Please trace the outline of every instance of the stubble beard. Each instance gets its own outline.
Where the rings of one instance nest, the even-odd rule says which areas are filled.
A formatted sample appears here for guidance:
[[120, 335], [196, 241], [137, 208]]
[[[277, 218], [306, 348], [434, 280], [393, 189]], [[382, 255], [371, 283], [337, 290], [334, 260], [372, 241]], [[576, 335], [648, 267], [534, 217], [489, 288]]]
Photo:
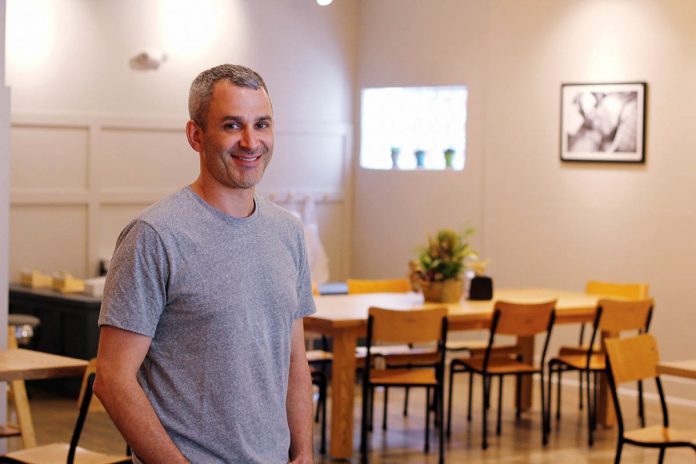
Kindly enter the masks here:
[[[252, 189], [260, 182], [271, 159], [272, 155], [272, 149], [264, 146], [253, 152], [241, 149], [237, 147], [232, 150], [225, 153], [223, 167], [219, 171], [215, 166], [210, 166], [209, 169], [218, 182], [229, 188], [246, 190]], [[254, 168], [246, 168], [235, 165], [234, 156], [253, 156], [260, 155], [259, 161], [260, 165]]]

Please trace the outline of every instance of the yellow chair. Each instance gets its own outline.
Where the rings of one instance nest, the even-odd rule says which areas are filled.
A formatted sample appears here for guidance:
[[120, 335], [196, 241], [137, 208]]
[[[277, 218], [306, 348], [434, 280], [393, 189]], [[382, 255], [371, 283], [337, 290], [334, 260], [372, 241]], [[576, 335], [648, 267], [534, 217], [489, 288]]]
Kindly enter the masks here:
[[[593, 446], [593, 432], [596, 427], [596, 398], [597, 388], [592, 389], [592, 385], [596, 383], [598, 375], [604, 373], [606, 367], [605, 356], [602, 350], [595, 347], [595, 342], [599, 341], [601, 331], [615, 337], [619, 336], [621, 332], [628, 331], [647, 332], [649, 327], [653, 309], [653, 303], [651, 299], [631, 301], [627, 300], [612, 300], [604, 299], [599, 301], [596, 313], [590, 342], [583, 354], [573, 350], [564, 351], [562, 348], [558, 356], [549, 361], [549, 379], [548, 383], [549, 397], [549, 412], [551, 404], [551, 379], [555, 371], [560, 379], [560, 373], [564, 371], [576, 370], [584, 375], [587, 404], [588, 428], [588, 445]], [[557, 422], [560, 417], [560, 394], [557, 394]], [[640, 384], [640, 396], [642, 396], [642, 384]], [[644, 413], [640, 421], [644, 423]], [[594, 382], [590, 379], [594, 375]]]
[[[405, 278], [396, 278], [392, 279], [346, 279], [348, 294], [387, 293], [404, 293], [412, 291], [410, 281]], [[373, 353], [379, 355], [387, 364], [393, 366], [402, 366], [428, 364], [432, 364], [433, 360], [426, 355], [424, 360], [420, 349], [403, 345], [373, 347]], [[382, 425], [383, 431], [387, 429], [388, 386], [384, 386], [383, 420]], [[356, 356], [359, 366], [364, 362], [366, 354], [365, 346], [356, 348]], [[408, 415], [409, 390], [407, 386], [404, 401], [404, 416]]]
[[[366, 360], [363, 377], [362, 417], [361, 426], [361, 448], [362, 462], [366, 462], [368, 449], [367, 436], [372, 414], [373, 393], [376, 386], [420, 387], [426, 389], [425, 442], [424, 452], [429, 452], [430, 392], [434, 390], [435, 415], [439, 436], [439, 463], [444, 462], [444, 427], [443, 418], [445, 345], [447, 334], [447, 309], [443, 307], [438, 308], [414, 310], [393, 310], [371, 307], [368, 313], [368, 331], [366, 351]], [[382, 366], [374, 362], [374, 345], [380, 342], [406, 344], [436, 343], [430, 352], [437, 361], [429, 366], [416, 369]]]
[[[586, 283], [585, 292], [589, 294], [605, 297], [615, 297], [621, 299], [643, 300], [648, 298], [649, 294], [649, 288], [648, 284], [638, 283], [617, 283], [591, 280]], [[560, 351], [566, 354], [573, 353], [582, 354], [586, 353], [587, 347], [584, 340], [585, 336], [585, 324], [581, 324], [580, 329], [578, 345], [561, 346]], [[579, 371], [579, 397], [578, 402], [580, 411], [583, 409], [583, 374]], [[639, 386], [641, 393], [639, 397], [639, 415], [643, 417], [643, 409], [642, 390]], [[560, 396], [561, 385], [559, 376], [557, 389]]]
[[[541, 376], [541, 391], [542, 442], [546, 445], [546, 423], [547, 419], [544, 381], [545, 359], [549, 341], [555, 318], [555, 301], [533, 304], [523, 304], [498, 301], [494, 305], [494, 310], [491, 322], [489, 340], [484, 355], [471, 358], [454, 358], [450, 364], [450, 381], [448, 408], [447, 436], [451, 436], [452, 395], [453, 396], [452, 382], [454, 374], [465, 372], [482, 375], [482, 407], [483, 425], [482, 448], [487, 449], [487, 417], [490, 401], [490, 384], [493, 377], [498, 377], [500, 382], [496, 434], [501, 435], [502, 389], [502, 376], [513, 375], [518, 378], [518, 390], [520, 385], [519, 378], [523, 376], [531, 376], [537, 374]], [[523, 361], [518, 354], [507, 355], [495, 351], [497, 335], [524, 337], [531, 337], [541, 333], [546, 334], [539, 365]], [[471, 390], [470, 388], [467, 420], [471, 421]], [[516, 414], [519, 416], [520, 411], [518, 406]]]
[[[657, 372], [659, 357], [656, 340], [652, 335], [644, 334], [636, 337], [606, 340], [607, 371], [609, 384], [615, 408], [618, 426], [618, 440], [614, 463], [619, 464], [621, 457], [623, 445], [627, 443], [638, 446], [659, 449], [659, 463], [663, 462], [667, 448], [688, 447], [696, 451], [696, 430], [688, 431], [671, 428], [669, 424], [668, 411], [660, 378]], [[639, 380], [645, 380], [654, 378], [659, 396], [662, 414], [662, 424], [628, 431], [625, 430], [620, 400], [616, 390], [620, 384]]]
[[[66, 443], [56, 443], [28, 448], [8, 453], [0, 457], [0, 462], [19, 464], [61, 464], [65, 463], [72, 464], [76, 462], [80, 464], [116, 464], [132, 462], [130, 456], [124, 455], [120, 456], [97, 453], [78, 446], [79, 439], [90, 407], [90, 403], [94, 399], [92, 389], [96, 373], [96, 359], [92, 359], [85, 372], [80, 397], [80, 411], [73, 432], [70, 444]], [[100, 407], [95, 404], [96, 409]]]
[[398, 278], [396, 279], [368, 280], [364, 279], [347, 279], [348, 294], [381, 293], [403, 293], [411, 291], [411, 285], [407, 278]]

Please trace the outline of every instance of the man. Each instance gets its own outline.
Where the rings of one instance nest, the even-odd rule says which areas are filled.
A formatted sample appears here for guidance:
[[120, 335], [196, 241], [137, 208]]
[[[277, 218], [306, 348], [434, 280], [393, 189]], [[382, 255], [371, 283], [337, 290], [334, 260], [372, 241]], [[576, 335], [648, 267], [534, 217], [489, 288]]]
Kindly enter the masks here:
[[273, 147], [272, 107], [264, 82], [256, 72], [242, 66], [224, 65], [202, 72], [192, 83], [189, 99], [190, 120], [186, 127], [188, 142], [200, 156], [200, 174], [192, 184], [147, 209], [124, 229], [119, 238], [108, 274], [99, 322], [101, 327], [95, 391], [135, 454], [135, 463], [312, 463], [312, 415], [311, 380], [304, 350], [302, 317], [315, 312], [301, 225], [291, 214], [256, 196], [255, 189], [271, 159]]

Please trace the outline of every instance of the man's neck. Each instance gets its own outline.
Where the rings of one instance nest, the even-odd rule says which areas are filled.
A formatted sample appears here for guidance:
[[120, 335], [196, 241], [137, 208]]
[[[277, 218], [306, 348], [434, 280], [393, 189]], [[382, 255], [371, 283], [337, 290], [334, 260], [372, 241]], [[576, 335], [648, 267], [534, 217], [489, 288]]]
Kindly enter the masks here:
[[199, 178], [191, 184], [191, 190], [211, 206], [228, 215], [239, 218], [249, 217], [254, 211], [255, 206], [254, 199], [255, 188], [243, 189], [237, 189], [221, 188], [217, 186], [213, 187], [209, 186]]

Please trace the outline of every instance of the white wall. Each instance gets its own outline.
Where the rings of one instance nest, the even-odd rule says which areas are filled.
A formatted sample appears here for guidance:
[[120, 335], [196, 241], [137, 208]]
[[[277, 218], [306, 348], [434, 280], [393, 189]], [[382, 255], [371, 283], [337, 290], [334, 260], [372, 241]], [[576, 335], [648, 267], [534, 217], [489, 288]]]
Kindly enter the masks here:
[[[452, 1], [381, 0], [362, 4], [358, 80], [360, 86], [405, 84], [461, 83], [470, 87], [469, 162], [463, 173], [421, 172], [373, 172], [356, 169], [353, 274], [375, 276], [402, 275], [415, 247], [422, 243], [424, 231], [469, 220], [478, 230], [477, 244], [484, 257], [491, 259], [490, 272], [498, 286], [540, 285], [581, 290], [588, 279], [648, 282], [657, 303], [652, 327], [659, 340], [663, 359], [676, 359], [696, 351], [696, 341], [691, 334], [696, 319], [692, 264], [696, 261], [696, 184], [692, 179], [696, 168], [696, 133], [693, 129], [696, 118], [696, 4], [689, 0], [532, 0]], [[614, 82], [641, 81], [648, 82], [647, 163], [640, 165], [563, 164], [558, 160], [560, 85], [564, 82]], [[669, 390], [694, 400], [692, 387], [676, 385]]]
[[[8, 268], [9, 263], [8, 254], [9, 192], [9, 131], [10, 109], [10, 97], [9, 90], [5, 85], [5, 15], [6, 7], [5, 0], [0, 0], [0, 328], [7, 326]], [[0, 424], [6, 423], [6, 401], [0, 401]], [[0, 330], [0, 349], [6, 349], [7, 335], [6, 330]], [[5, 384], [0, 385], [0, 397], [6, 398]]]
[[368, 278], [406, 275], [408, 260], [414, 258], [416, 247], [425, 243], [427, 234], [444, 227], [462, 230], [469, 224], [480, 230], [475, 241], [480, 244], [483, 235], [481, 229], [483, 220], [484, 138], [487, 51], [487, 17], [488, 3], [475, 0], [439, 0], [435, 2], [380, 0], [361, 3], [360, 19], [358, 87], [465, 84], [469, 91], [467, 155], [465, 171], [373, 171], [356, 168], [353, 231], [353, 264], [351, 269], [353, 277]]
[[[160, 197], [192, 181], [197, 173], [197, 155], [188, 147], [183, 129], [187, 116], [187, 98], [190, 82], [201, 70], [225, 62], [245, 63], [263, 74], [273, 99], [277, 136], [274, 160], [259, 190], [282, 198], [292, 191], [297, 200], [312, 192], [319, 200], [318, 211], [323, 240], [331, 259], [332, 278], [346, 278], [349, 265], [349, 235], [352, 95], [355, 67], [357, 3], [342, 2], [325, 9], [312, 1], [234, 0], [177, 1], [160, 0], [104, 2], [81, 0], [9, 0], [8, 7], [7, 77], [13, 88], [11, 250], [11, 279], [17, 279], [21, 268], [40, 268], [50, 271], [66, 269], [81, 277], [95, 275], [99, 258], [109, 256], [118, 233], [130, 217]], [[129, 59], [146, 49], [163, 50], [169, 58], [157, 71], [137, 72], [129, 68]]]

